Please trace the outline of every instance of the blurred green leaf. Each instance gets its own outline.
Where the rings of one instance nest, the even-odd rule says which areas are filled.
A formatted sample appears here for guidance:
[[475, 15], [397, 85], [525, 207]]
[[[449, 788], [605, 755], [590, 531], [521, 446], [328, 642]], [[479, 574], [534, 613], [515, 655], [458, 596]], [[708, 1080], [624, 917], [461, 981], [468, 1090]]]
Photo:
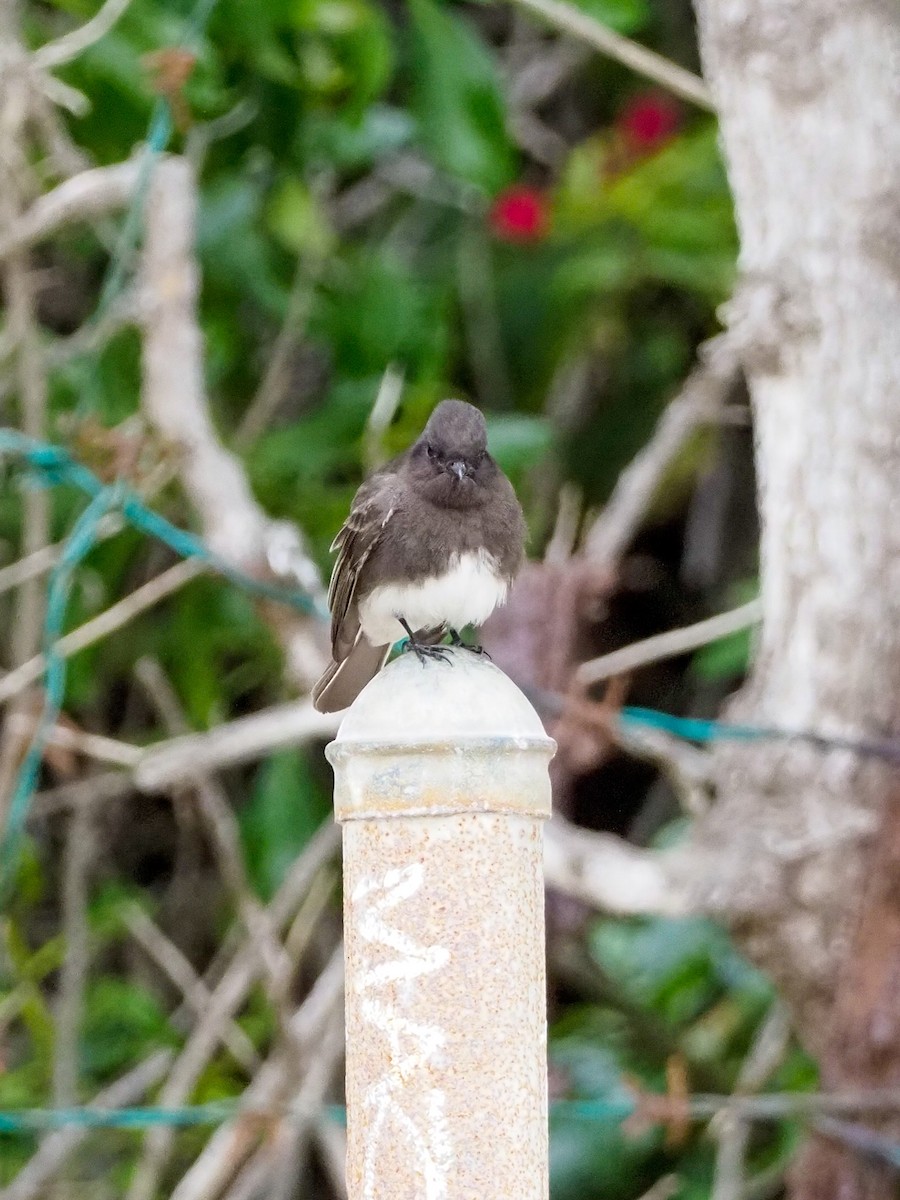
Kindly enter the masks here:
[[[698, 679], [709, 681], [732, 680], [747, 672], [754, 635], [753, 629], [747, 629], [709, 644], [696, 652], [691, 661], [690, 673]], [[725, 607], [734, 607], [748, 602], [759, 594], [759, 579], [750, 579], [730, 588]]]
[[416, 125], [409, 113], [402, 109], [381, 104], [372, 104], [358, 117], [339, 112], [331, 113], [316, 111], [306, 114], [300, 128], [299, 141], [302, 158], [313, 166], [356, 171], [369, 167], [384, 157], [400, 150], [412, 141], [416, 132]]
[[256, 179], [235, 177], [223, 180], [204, 191], [198, 222], [198, 248], [203, 258], [204, 272], [208, 279], [232, 298], [251, 299], [275, 317], [282, 318], [287, 301], [288, 285], [279, 281], [271, 245], [264, 236], [264, 210], [261, 185]]
[[446, 171], [493, 195], [514, 178], [516, 168], [515, 155], [506, 130], [506, 113], [497, 70], [489, 50], [467, 22], [453, 11], [430, 0], [410, 0], [413, 40], [414, 110], [419, 120], [422, 140], [436, 163]]
[[748, 629], [726, 637], [708, 645], [694, 655], [690, 668], [692, 674], [699, 679], [709, 681], [717, 681], [734, 679], [744, 674], [748, 667], [752, 641], [752, 631]]
[[273, 755], [258, 771], [250, 799], [240, 812], [240, 825], [252, 881], [260, 895], [266, 901], [270, 899], [284, 878], [285, 873], [329, 812], [328, 801], [315, 786], [305, 757], [300, 751], [286, 751]]
[[350, 112], [359, 112], [382, 93], [390, 78], [393, 64], [393, 47], [387, 18], [379, 7], [364, 0], [294, 0], [293, 22], [300, 32], [299, 57], [304, 84], [322, 98], [345, 100]]
[[334, 235], [329, 225], [326, 213], [314, 194], [297, 178], [289, 178], [282, 181], [269, 198], [267, 209], [267, 217], [269, 228], [285, 248], [297, 254], [303, 254], [318, 259], [327, 254], [334, 246]]
[[335, 271], [329, 283], [320, 290], [310, 323], [312, 331], [327, 341], [346, 375], [380, 377], [391, 361], [416, 374], [442, 367], [448, 348], [447, 316], [450, 302], [449, 280], [433, 281], [390, 246], [372, 247], [349, 253], [340, 272]]
[[86, 997], [82, 1057], [82, 1067], [93, 1079], [101, 1079], [124, 1070], [144, 1056], [156, 1049], [177, 1044], [177, 1039], [157, 1000], [141, 986], [123, 979], [105, 976], [91, 982]]
[[487, 419], [489, 447], [492, 455], [505, 472], [516, 472], [533, 466], [542, 461], [552, 448], [552, 433], [550, 425], [546, 418], [523, 415], [508, 415], [488, 414]]
[[724, 932], [712, 922], [702, 918], [649, 918], [635, 921], [601, 920], [592, 927], [589, 946], [601, 967], [634, 1002], [655, 1012], [674, 1024], [694, 1019], [728, 989], [745, 989], [762, 999], [771, 993], [762, 977], [737, 955]]
[[637, 1065], [630, 1051], [628, 1025], [622, 1014], [593, 1005], [570, 1009], [565, 1018], [551, 1030], [549, 1054], [553, 1076], [563, 1075], [567, 1082], [566, 1097], [591, 1102], [578, 1112], [564, 1106], [551, 1113], [551, 1189], [554, 1200], [581, 1200], [586, 1195], [599, 1200], [618, 1200], [640, 1194], [653, 1178], [653, 1163], [658, 1160], [662, 1137], [657, 1128], [635, 1135], [623, 1132], [622, 1121], [633, 1109], [633, 1093], [626, 1085], [626, 1075], [633, 1075]]
[[633, 34], [644, 28], [650, 18], [650, 9], [648, 0], [572, 0], [573, 5], [610, 28], [621, 34]]

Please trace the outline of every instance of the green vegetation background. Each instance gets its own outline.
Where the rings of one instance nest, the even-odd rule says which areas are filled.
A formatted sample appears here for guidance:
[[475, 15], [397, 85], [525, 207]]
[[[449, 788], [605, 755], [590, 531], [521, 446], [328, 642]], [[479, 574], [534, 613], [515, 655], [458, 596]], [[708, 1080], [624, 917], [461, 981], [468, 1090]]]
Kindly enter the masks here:
[[[386, 452], [406, 447], [439, 397], [466, 396], [487, 411], [495, 453], [521, 490], [537, 555], [554, 523], [560, 481], [578, 483], [588, 506], [599, 506], [689, 369], [697, 343], [713, 333], [734, 276], [736, 233], [713, 117], [673, 103], [613, 62], [587, 55], [537, 113], [558, 140], [555, 162], [537, 162], [514, 136], [516, 67], [510, 44], [527, 19], [500, 5], [356, 0], [218, 0], [186, 82], [172, 84], [178, 128], [171, 146], [196, 158], [201, 190], [199, 237], [207, 382], [219, 431], [232, 444], [282, 329], [291, 340], [290, 385], [270, 423], [240, 448], [256, 494], [269, 513], [300, 523], [325, 574], [328, 545], [364, 472], [365, 425], [386, 367], [403, 371], [403, 403], [386, 436]], [[550, 1037], [554, 1096], [619, 1101], [630, 1082], [658, 1091], [680, 1070], [695, 1090], [729, 1090], [772, 998], [771, 989], [707, 922], [595, 919], [582, 924], [583, 983], [557, 989]], [[143, 654], [155, 655], [171, 675], [193, 727], [201, 729], [284, 698], [278, 650], [247, 596], [204, 578], [71, 664], [66, 710], [84, 725], [137, 741], [152, 736], [145, 712], [129, 699], [132, 667]], [[92, 964], [80, 1065], [85, 1099], [155, 1046], [181, 1044], [162, 994], [128, 970], [121, 910], [135, 898], [156, 915], [163, 907], [170, 850], [144, 848], [102, 870], [91, 898]], [[31, 845], [6, 933], [4, 993], [8, 1044], [0, 1076], [0, 1106], [48, 1104], [53, 1056], [52, 980], [65, 948], [55, 931], [60, 866], [52, 832]], [[92, 101], [90, 113], [68, 123], [75, 142], [98, 164], [122, 161], [145, 136], [157, 96], [179, 61], [158, 52], [185, 45], [191, 3], [134, 0], [113, 30], [62, 73]], [[709, 1196], [714, 1144], [702, 1131], [679, 1136], [568, 1112], [553, 1118], [553, 1200], [633, 1200], [665, 1172], [675, 1172], [679, 1200]], [[329, 809], [328, 778], [317, 752], [278, 754], [232, 786], [254, 884], [265, 899]], [[139, 341], [125, 329], [97, 352], [73, 358], [51, 375], [53, 436], [76, 444], [98, 426], [114, 428], [138, 413]], [[77, 229], [48, 249], [42, 318], [48, 337], [69, 334], [94, 310], [114, 239]], [[661, 0], [581, 0], [585, 11], [689, 66], [697, 67], [689, 5]], [[69, 622], [78, 624], [109, 605], [160, 564], [159, 549], [125, 533], [97, 550], [81, 574]], [[85, 1179], [100, 1160], [107, 1178], [124, 1184], [134, 1159], [135, 1135], [103, 1133], [78, 1162]], [[93, 0], [54, 0], [25, 9], [34, 46], [94, 12]], [[779, 1176], [799, 1133], [788, 1125], [764, 1127], [750, 1141], [750, 1172]], [[239, 1094], [246, 1079], [223, 1052], [201, 1080], [194, 1101]], [[555, 400], [572, 365], [588, 361], [600, 378], [574, 419]], [[13, 559], [20, 536], [20, 495], [9, 479], [0, 496], [0, 552]], [[240, 1020], [261, 1051], [276, 1031], [262, 994]], [[0, 1176], [8, 1181], [34, 1147], [34, 1140], [6, 1138], [0, 1148]], [[211, 938], [229, 922], [227, 901], [212, 888], [198, 918]], [[678, 509], [696, 465], [691, 459], [674, 476], [660, 506]], [[191, 513], [174, 484], [157, 501], [171, 519], [189, 526]], [[774, 1085], [809, 1085], [810, 1068], [791, 1053]], [[54, 536], [63, 537], [76, 512], [71, 496], [54, 495]], [[732, 676], [745, 648], [708, 660], [711, 673]], [[634, 123], [635, 104], [656, 115], [662, 129]], [[182, 1169], [199, 1145], [197, 1134], [182, 1134]], [[524, 221], [507, 203], [518, 194], [526, 201]], [[141, 809], [135, 825], [157, 819]]]

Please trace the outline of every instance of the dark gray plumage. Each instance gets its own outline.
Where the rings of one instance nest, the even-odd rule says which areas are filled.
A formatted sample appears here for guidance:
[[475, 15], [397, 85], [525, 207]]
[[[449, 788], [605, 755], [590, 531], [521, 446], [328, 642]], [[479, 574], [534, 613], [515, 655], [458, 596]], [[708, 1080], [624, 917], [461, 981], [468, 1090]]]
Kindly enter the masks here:
[[524, 557], [525, 523], [512, 486], [487, 451], [485, 420], [476, 408], [459, 400], [445, 400], [436, 408], [416, 444], [365, 482], [356, 493], [350, 513], [331, 547], [338, 550], [329, 592], [333, 660], [312, 692], [316, 709], [326, 713], [346, 707], [384, 664], [393, 642], [405, 635], [404, 621], [416, 636], [411, 648], [424, 655], [448, 628], [454, 633], [469, 624], [479, 624], [503, 599]]

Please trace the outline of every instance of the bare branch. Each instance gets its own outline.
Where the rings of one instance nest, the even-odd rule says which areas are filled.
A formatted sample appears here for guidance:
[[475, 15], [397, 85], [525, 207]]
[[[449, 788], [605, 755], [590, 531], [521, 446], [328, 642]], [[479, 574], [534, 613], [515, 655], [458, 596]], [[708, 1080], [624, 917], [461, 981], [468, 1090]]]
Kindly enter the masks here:
[[335, 1196], [340, 1200], [348, 1200], [346, 1172], [347, 1139], [345, 1130], [335, 1121], [323, 1116], [316, 1121], [314, 1133], [319, 1160]]
[[82, 26], [51, 42], [46, 44], [35, 51], [32, 57], [33, 64], [43, 70], [60, 66], [71, 61], [104, 36], [120, 18], [131, 0], [105, 0], [104, 4], [92, 18]]
[[710, 111], [716, 110], [710, 93], [702, 79], [653, 51], [619, 34], [586, 13], [561, 0], [513, 0], [519, 6], [544, 20], [553, 26], [588, 43], [601, 52], [690, 102]]
[[116, 165], [88, 169], [65, 181], [35, 201], [32, 206], [5, 225], [0, 241], [0, 261], [51, 236], [68, 224], [95, 219], [125, 207], [131, 199], [141, 172], [141, 163], [136, 158]]
[[648, 1191], [642, 1194], [639, 1200], [671, 1200], [681, 1189], [681, 1183], [679, 1177], [674, 1174], [668, 1174], [655, 1182]]
[[[244, 864], [237, 822], [224, 791], [210, 774], [196, 770], [189, 782], [196, 793], [198, 813], [202, 820], [224, 881], [234, 897], [238, 911], [248, 933], [250, 944], [259, 955], [262, 968], [268, 979], [267, 993], [285, 1028], [287, 1023], [286, 1002], [292, 974], [292, 964], [273, 926], [268, 912], [253, 893]], [[147, 657], [137, 664], [137, 676], [171, 731], [182, 731], [188, 727], [171, 684], [156, 661]]]
[[557, 515], [552, 534], [544, 554], [544, 562], [550, 564], [563, 564], [571, 557], [576, 544], [583, 506], [583, 494], [581, 488], [574, 484], [564, 483], [560, 487], [558, 499]]
[[[324, 606], [324, 589], [316, 566], [306, 549], [300, 530], [290, 523], [270, 520], [254, 499], [240, 461], [220, 444], [210, 417], [203, 378], [202, 338], [197, 318], [199, 275], [194, 253], [196, 186], [191, 166], [185, 159], [172, 157], [159, 164], [151, 182], [142, 272], [144, 323], [142, 399], [144, 411], [165, 439], [180, 451], [180, 478], [201, 519], [206, 542], [223, 558], [248, 572], [266, 571], [289, 578]], [[273, 620], [273, 628], [286, 647], [290, 673], [303, 685], [310, 685], [323, 669], [325, 660], [322, 632], [311, 619], [297, 619], [287, 624]]]
[[383, 438], [393, 419], [402, 395], [404, 383], [404, 372], [394, 364], [389, 364], [382, 377], [378, 392], [367, 422], [364, 437], [364, 462], [366, 471], [371, 472], [384, 464], [386, 457], [383, 448]]
[[545, 828], [544, 868], [546, 884], [608, 912], [625, 914], [652, 913], [667, 915], [681, 915], [689, 911], [688, 896], [668, 873], [663, 855], [635, 847], [612, 835], [596, 833], [578, 828], [555, 816]]
[[290, 386], [290, 364], [292, 351], [301, 339], [309, 316], [316, 284], [322, 271], [323, 261], [317, 254], [309, 262], [303, 259], [298, 261], [283, 323], [276, 337], [262, 381], [246, 410], [235, 435], [235, 444], [242, 448], [252, 444], [269, 425]]
[[580, 664], [575, 676], [576, 682], [585, 687], [617, 675], [623, 674], [652, 663], [684, 654], [754, 626], [762, 620], [762, 602], [758, 599], [754, 599], [736, 608], [688, 626], [662, 633]]
[[31, 814], [35, 817], [49, 817], [69, 809], [88, 803], [123, 798], [135, 790], [130, 776], [124, 771], [111, 771], [44, 790], [36, 794], [32, 802]]
[[[210, 993], [188, 960], [181, 951], [137, 904], [129, 904], [124, 911], [123, 919], [131, 935], [153, 961], [178, 988], [189, 1006], [197, 1016], [202, 1016], [210, 1000]], [[223, 1031], [223, 1043], [237, 1062], [250, 1074], [258, 1065], [258, 1058], [254, 1045], [242, 1028], [233, 1020]]]
[[650, 441], [620, 475], [609, 501], [587, 535], [585, 543], [585, 556], [603, 572], [612, 570], [632, 539], [663, 477], [677, 455], [700, 424], [716, 419], [724, 398], [737, 376], [738, 368], [726, 336], [722, 335], [701, 346], [701, 362], [691, 373], [678, 396], [670, 402], [662, 416]]
[[[196, 558], [179, 562], [84, 624], [63, 637], [56, 643], [56, 649], [65, 659], [121, 628], [145, 610], [179, 589], [208, 568]], [[40, 678], [46, 666], [44, 655], [36, 655], [0, 679], [0, 704], [19, 693]]]
[[[39, 1149], [8, 1186], [0, 1192], [0, 1200], [40, 1200], [48, 1194], [47, 1185], [63, 1167], [68, 1159], [92, 1131], [86, 1126], [72, 1124], [50, 1134], [42, 1140]], [[171, 1063], [173, 1055], [170, 1050], [163, 1050], [155, 1053], [99, 1093], [92, 1103], [97, 1109], [117, 1109], [136, 1102], [160, 1081]]]
[[[237, 1119], [222, 1126], [213, 1136], [194, 1164], [173, 1191], [171, 1200], [213, 1200], [227, 1181], [233, 1177], [236, 1165], [246, 1158], [256, 1141], [256, 1134], [246, 1123]], [[293, 1031], [297, 1039], [312, 1049], [330, 1023], [336, 1010], [340, 1009], [343, 995], [344, 971], [343, 947], [338, 945], [313, 987], [293, 1018]], [[289, 1082], [290, 1070], [284, 1054], [275, 1054], [264, 1065], [246, 1091], [244, 1098], [248, 1108], [269, 1106], [284, 1094]]]
[[315, 1124], [320, 1115], [325, 1096], [344, 1053], [344, 1027], [339, 1003], [336, 1003], [322, 1035], [310, 1057], [301, 1086], [290, 1103], [290, 1115], [281, 1127], [273, 1145], [273, 1162], [271, 1200], [292, 1200], [297, 1179], [302, 1175], [304, 1159]]
[[189, 780], [195, 772], [223, 768], [259, 758], [274, 750], [300, 744], [315, 738], [328, 738], [336, 732], [341, 715], [316, 713], [309, 701], [298, 701], [268, 708], [259, 713], [223, 724], [209, 731], [171, 739], [147, 750], [135, 772], [135, 784], [142, 791], [164, 790], [175, 783]]
[[[46, 433], [47, 383], [35, 310], [34, 280], [27, 261], [21, 252], [8, 257], [3, 274], [3, 290], [6, 308], [6, 326], [15, 357], [15, 383], [20, 405], [22, 430], [32, 438], [42, 439]], [[20, 141], [29, 108], [25, 82], [14, 77], [3, 93], [3, 110], [0, 114], [0, 229], [9, 229], [18, 220], [22, 199], [29, 185], [27, 164], [23, 161]], [[14, 665], [23, 662], [38, 647], [44, 608], [44, 598], [35, 581], [30, 579], [21, 585], [11, 632], [10, 657]], [[23, 497], [22, 554], [29, 555], [44, 548], [49, 540], [50, 497], [44, 488], [27, 488]]]
[[62, 922], [66, 951], [61, 967], [59, 988], [55, 1010], [55, 1024], [56, 1032], [53, 1068], [53, 1102], [58, 1108], [72, 1105], [77, 1101], [79, 1041], [89, 957], [87, 912], [88, 898], [88, 876], [94, 851], [93, 805], [87, 804], [76, 808], [69, 819], [66, 842], [62, 902]]
[[22, 558], [15, 561], [0, 569], [0, 594], [17, 587], [29, 580], [36, 578], [50, 570], [58, 558], [60, 545], [49, 545], [41, 548]]
[[[259, 958], [256, 948], [245, 944], [226, 969], [208, 1004], [202, 1019], [195, 1028], [177, 1059], [160, 1095], [160, 1105], [175, 1106], [185, 1103], [221, 1038], [224, 1028], [244, 1001], [260, 972]], [[336, 829], [330, 825], [318, 833], [291, 869], [268, 909], [273, 929], [281, 929], [322, 866], [335, 851], [337, 839]], [[134, 1177], [127, 1200], [149, 1200], [155, 1193], [157, 1179], [172, 1146], [174, 1130], [156, 1127], [145, 1138], [143, 1157]], [[313, 1022], [312, 1034], [319, 1030], [327, 1012], [322, 1013], [320, 979], [291, 1019], [291, 1035], [296, 1044], [310, 1039], [309, 1022]], [[267, 1062], [244, 1094], [248, 1103], [261, 1099], [254, 1090], [267, 1073]]]

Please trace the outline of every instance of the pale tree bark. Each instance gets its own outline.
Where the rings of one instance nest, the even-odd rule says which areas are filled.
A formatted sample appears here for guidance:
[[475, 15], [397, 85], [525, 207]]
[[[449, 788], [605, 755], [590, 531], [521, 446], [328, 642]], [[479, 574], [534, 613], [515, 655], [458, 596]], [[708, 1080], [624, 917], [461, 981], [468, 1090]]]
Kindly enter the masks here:
[[[727, 314], [751, 390], [757, 439], [764, 621], [751, 679], [733, 706], [741, 720], [866, 738], [900, 735], [900, 8], [890, 0], [696, 0], [704, 71], [714, 93], [741, 235], [740, 282]], [[825, 1085], [900, 1083], [900, 834], [896, 828], [900, 794], [897, 769], [841, 751], [783, 750], [761, 742], [718, 755], [719, 803], [699, 827], [691, 852], [697, 904], [726, 918], [753, 958], [773, 976], [793, 1009], [801, 1036], [821, 1060]], [[849, 1153], [813, 1147], [795, 1179], [794, 1194], [804, 1200], [886, 1200], [896, 1185]]]

